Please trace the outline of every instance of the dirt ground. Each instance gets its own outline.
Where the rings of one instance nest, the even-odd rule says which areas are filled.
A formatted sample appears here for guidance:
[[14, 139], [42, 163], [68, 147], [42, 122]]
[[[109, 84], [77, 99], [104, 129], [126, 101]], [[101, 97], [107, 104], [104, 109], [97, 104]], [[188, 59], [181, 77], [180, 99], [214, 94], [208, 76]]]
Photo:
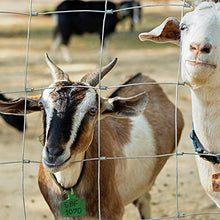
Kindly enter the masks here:
[[[220, 218], [219, 214], [187, 215], [194, 213], [220, 212], [204, 192], [200, 184], [194, 156], [183, 155], [177, 158], [178, 170], [176, 166], [176, 157], [171, 157], [159, 175], [151, 191], [152, 200], [151, 204], [152, 218], [168, 217], [186, 213], [184, 220], [194, 219], [199, 220], [216, 220]], [[142, 72], [147, 74], [159, 82], [176, 82], [177, 78], [179, 54], [179, 47], [168, 45], [160, 47], [154, 44], [147, 45], [137, 39], [137, 34], [144, 30], [144, 23], [138, 31], [132, 34], [123, 32], [115, 34], [110, 48], [111, 56], [120, 58], [118, 64], [102, 82], [107, 85], [118, 85], [120, 81], [124, 79], [126, 75]], [[23, 90], [24, 84], [27, 27], [28, 23], [28, 16], [0, 14], [0, 91], [8, 91]], [[27, 74], [27, 88], [39, 88], [48, 86], [51, 82], [51, 77], [44, 60], [44, 53], [50, 51], [53, 22], [51, 18], [41, 16], [32, 18], [31, 29], [31, 35]], [[0, 219], [6, 220], [24, 219], [22, 197], [22, 177], [21, 172], [22, 164], [0, 164]], [[82, 39], [76, 38], [71, 44], [72, 63], [66, 63], [61, 60], [57, 62], [64, 71], [68, 72], [71, 78], [77, 80], [84, 74], [96, 69], [98, 65], [98, 58], [99, 42], [86, 37]], [[37, 179], [39, 163], [32, 163], [24, 165], [24, 191], [27, 220], [54, 219], [38, 188]], [[11, 161], [21, 161], [22, 153], [23, 134], [10, 127], [0, 117], [0, 163]], [[40, 114], [36, 113], [27, 117], [27, 129], [25, 139], [25, 159], [33, 161], [40, 161], [42, 147], [37, 138], [42, 132]], [[178, 86], [178, 105], [184, 115], [185, 125], [180, 144], [178, 148], [180, 152], [193, 152], [193, 147], [189, 135], [192, 127], [191, 110], [191, 101], [189, 89], [185, 86]], [[27, 11], [29, 7], [28, 1], [0, 0], [0, 11]], [[167, 7], [165, 11], [145, 9], [148, 21], [159, 19], [157, 25], [162, 21], [158, 16], [180, 15], [180, 10]], [[61, 1], [47, 0], [37, 0], [32, 2], [35, 11], [54, 6]], [[137, 210], [130, 204], [126, 209], [124, 220], [134, 220], [139, 219]], [[176, 85], [161, 85], [171, 101], [175, 103], [176, 95]], [[15, 93], [16, 94], [7, 94], [7, 97], [16, 98], [24, 95]], [[178, 189], [178, 200], [176, 200], [176, 189]], [[148, 28], [152, 25], [149, 21]], [[122, 34], [125, 38], [121, 39]]]

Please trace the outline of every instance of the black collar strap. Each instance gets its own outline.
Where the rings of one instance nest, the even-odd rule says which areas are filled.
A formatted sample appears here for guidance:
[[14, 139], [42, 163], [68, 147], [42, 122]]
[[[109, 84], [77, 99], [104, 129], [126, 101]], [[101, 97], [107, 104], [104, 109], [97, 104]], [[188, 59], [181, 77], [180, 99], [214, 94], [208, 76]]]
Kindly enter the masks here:
[[[200, 154], [199, 156], [203, 159], [208, 161], [214, 164], [220, 164], [220, 155], [208, 155], [210, 154], [216, 154], [211, 152], [210, 152], [207, 150], [205, 148], [201, 143], [198, 138], [194, 130], [195, 129], [193, 129], [190, 134], [190, 138], [193, 140], [193, 144], [195, 151], [195, 152]], [[205, 155], [206, 153], [207, 155]]]
[[66, 188], [61, 185], [57, 180], [54, 174], [52, 172], [51, 175], [52, 177], [57, 186], [63, 191], [72, 191], [76, 189], [76, 188], [80, 183], [82, 179], [84, 171], [85, 171], [85, 161], [83, 161], [83, 164], [80, 175], [75, 185], [69, 188]]

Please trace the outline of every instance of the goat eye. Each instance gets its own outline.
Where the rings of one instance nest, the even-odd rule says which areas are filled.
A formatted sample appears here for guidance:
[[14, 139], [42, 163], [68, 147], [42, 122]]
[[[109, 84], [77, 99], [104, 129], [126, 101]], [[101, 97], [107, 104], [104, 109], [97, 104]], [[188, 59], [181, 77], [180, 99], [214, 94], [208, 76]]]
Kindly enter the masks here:
[[88, 113], [90, 114], [88, 115], [95, 116], [96, 115], [97, 109], [95, 108], [91, 108]]
[[44, 107], [42, 102], [40, 101], [39, 100], [38, 104], [41, 109], [45, 108]]
[[182, 31], [188, 29], [187, 25], [185, 24], [181, 24], [180, 27], [181, 32]]

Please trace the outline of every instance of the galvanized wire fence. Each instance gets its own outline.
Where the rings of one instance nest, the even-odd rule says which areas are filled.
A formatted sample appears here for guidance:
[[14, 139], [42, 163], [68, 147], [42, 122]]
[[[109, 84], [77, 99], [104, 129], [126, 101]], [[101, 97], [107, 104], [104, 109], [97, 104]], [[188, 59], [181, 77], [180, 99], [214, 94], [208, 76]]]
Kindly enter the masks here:
[[[22, 170], [21, 174], [22, 178], [22, 191], [23, 211], [24, 219], [27, 220], [26, 213], [25, 195], [24, 184], [24, 176], [25, 164], [36, 163], [38, 164], [42, 162], [30, 160], [25, 158], [25, 150], [26, 128], [26, 110], [27, 98], [28, 94], [37, 91], [42, 91], [46, 89], [51, 89], [51, 87], [37, 88], [27, 88], [27, 80], [29, 60], [30, 37], [32, 16], [38, 16], [50, 14], [61, 13], [68, 13], [72, 12], [76, 13], [81, 12], [91, 12], [102, 13], [104, 14], [103, 19], [102, 35], [100, 51], [99, 69], [101, 74], [101, 70], [103, 61], [103, 52], [104, 34], [106, 15], [115, 13], [120, 11], [138, 8], [149, 7], [159, 7], [163, 6], [176, 7], [182, 7], [181, 18], [184, 14], [184, 8], [189, 8], [192, 6], [185, 3], [185, 1], [181, 4], [147, 4], [140, 6], [132, 7], [121, 9], [114, 10], [112, 9], [107, 9], [107, 4], [108, 0], [105, 1], [105, 11], [89, 10], [77, 10], [45, 12], [33, 12], [33, 0], [29, 0], [29, 13], [23, 13], [12, 11], [0, 11], [0, 13], [21, 15], [22, 16], [28, 16], [29, 18], [27, 31], [26, 54], [25, 69], [24, 86], [23, 90], [10, 91], [6, 91], [0, 92], [0, 94], [21, 93], [25, 94], [24, 124], [23, 129], [22, 154], [21, 161], [12, 161], [0, 162], [0, 165], [15, 164], [22, 164]], [[177, 148], [177, 118], [178, 96], [178, 90], [179, 86], [183, 86], [186, 84], [180, 81], [180, 60], [179, 62], [179, 67], [177, 71], [177, 78], [176, 82], [165, 82], [143, 83], [132, 84], [126, 85], [121, 85], [107, 86], [101, 84], [101, 75], [99, 75], [99, 85], [93, 88], [98, 89], [99, 99], [99, 107], [100, 103], [101, 91], [116, 88], [131, 86], [145, 85], [162, 84], [168, 84], [176, 86], [175, 111], [175, 152], [170, 154], [147, 156], [121, 157], [109, 157], [101, 156], [100, 151], [101, 147], [100, 138], [100, 110], [99, 108], [98, 129], [98, 157], [74, 162], [91, 161], [98, 161], [98, 193], [99, 219], [102, 219], [101, 207], [101, 203], [100, 180], [100, 166], [101, 161], [106, 160], [115, 160], [136, 159], [140, 159], [140, 160], [149, 158], [174, 156], [176, 160], [176, 215], [172, 216], [156, 218], [153, 219], [177, 219], [186, 217], [190, 216], [201, 215], [215, 215], [220, 214], [220, 212], [200, 213], [180, 213], [179, 209], [178, 194], [178, 176], [179, 172], [178, 167], [178, 156], [188, 155], [193, 156], [199, 154], [192, 152], [179, 152]]]

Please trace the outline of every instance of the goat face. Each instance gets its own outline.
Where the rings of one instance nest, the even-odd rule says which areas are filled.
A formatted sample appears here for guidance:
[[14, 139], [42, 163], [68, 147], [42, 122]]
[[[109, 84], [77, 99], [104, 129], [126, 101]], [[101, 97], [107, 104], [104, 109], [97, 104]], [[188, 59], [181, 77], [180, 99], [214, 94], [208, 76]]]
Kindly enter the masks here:
[[139, 35], [141, 40], [152, 40], [160, 42], [165, 42], [169, 41], [174, 42], [179, 42], [181, 37], [182, 53], [182, 76], [183, 80], [195, 89], [205, 85], [219, 85], [220, 81], [220, 77], [216, 74], [219, 72], [220, 61], [219, 57], [220, 53], [220, 40], [219, 36], [220, 26], [220, 3], [206, 2], [202, 2], [194, 11], [188, 13], [184, 16], [180, 23], [176, 18], [169, 18], [164, 21], [160, 26], [148, 33], [143, 33]]
[[[27, 98], [26, 103], [26, 113], [30, 113], [34, 111], [42, 111], [43, 115], [43, 124], [44, 128], [43, 133], [43, 138], [44, 146], [42, 156], [42, 162], [45, 168], [51, 172], [58, 172], [68, 167], [77, 157], [81, 152], [81, 156], [86, 151], [92, 141], [94, 128], [98, 118], [98, 112], [100, 112], [100, 118], [103, 118], [107, 116], [120, 117], [126, 117], [135, 116], [141, 113], [145, 109], [147, 101], [147, 96], [145, 92], [132, 97], [126, 98], [115, 97], [113, 98], [105, 98], [99, 97], [95, 87], [99, 81], [99, 72], [88, 74], [83, 77], [80, 82], [74, 82], [70, 81], [68, 75], [66, 74], [50, 60], [50, 59], [46, 54], [46, 60], [51, 70], [54, 80], [49, 89], [44, 90], [40, 99], [38, 98]], [[0, 112], [8, 114], [24, 114], [25, 98], [20, 98], [20, 99], [9, 102], [0, 101]], [[106, 66], [100, 74], [102, 79], [113, 67], [116, 63], [117, 59], [114, 59], [110, 64]]]
[[96, 90], [89, 88], [80, 88], [80, 86], [89, 86], [82, 83], [74, 83], [67, 81], [59, 81], [50, 86], [55, 86], [55, 89], [44, 91], [41, 98], [40, 103], [43, 107], [44, 140], [44, 147], [42, 157], [42, 161], [45, 168], [50, 171], [55, 171], [67, 166], [74, 158], [76, 154], [86, 151], [91, 142], [93, 135], [93, 131], [96, 120], [97, 122], [98, 102], [98, 96]]
[[204, 84], [209, 84], [210, 81], [213, 84], [219, 77], [215, 74], [219, 59], [217, 55], [220, 54], [220, 41], [219, 37], [220, 25], [220, 12], [216, 8], [214, 3], [211, 4], [206, 2], [199, 5], [196, 10], [185, 15], [180, 24], [181, 35], [182, 45], [182, 78], [191, 85], [198, 87]]

